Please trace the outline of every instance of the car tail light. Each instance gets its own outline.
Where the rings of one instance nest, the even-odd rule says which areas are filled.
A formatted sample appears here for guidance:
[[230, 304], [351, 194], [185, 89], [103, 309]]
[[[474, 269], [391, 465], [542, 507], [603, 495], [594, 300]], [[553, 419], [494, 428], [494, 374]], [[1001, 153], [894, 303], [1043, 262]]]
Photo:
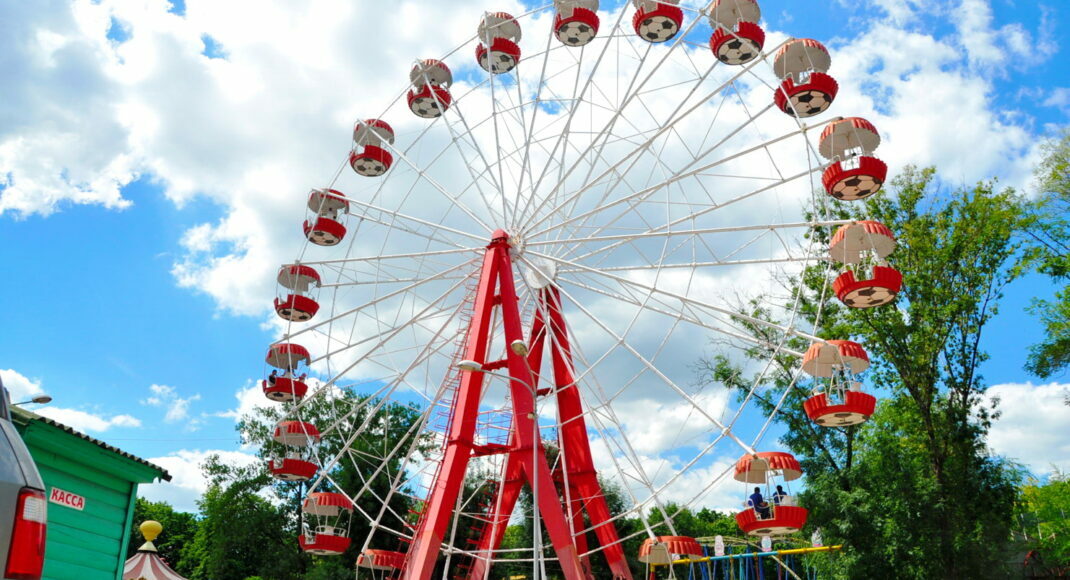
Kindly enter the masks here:
[[5, 577], [17, 580], [40, 580], [44, 561], [46, 529], [46, 501], [43, 491], [26, 488], [20, 491], [6, 568]]

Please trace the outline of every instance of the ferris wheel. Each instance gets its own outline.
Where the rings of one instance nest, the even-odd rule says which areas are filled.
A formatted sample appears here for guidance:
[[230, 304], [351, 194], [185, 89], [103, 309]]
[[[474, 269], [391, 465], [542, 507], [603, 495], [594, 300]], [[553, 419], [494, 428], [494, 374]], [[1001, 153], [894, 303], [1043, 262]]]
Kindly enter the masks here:
[[[880, 136], [868, 120], [827, 115], [838, 91], [827, 49], [814, 39], [766, 39], [755, 0], [718, 0], [698, 6], [671, 0], [634, 0], [611, 10], [594, 0], [560, 0], [527, 12], [474, 14], [471, 41], [399, 73], [399, 93], [377, 117], [357, 121], [340, 171], [307, 197], [306, 245], [297, 258], [280, 269], [276, 313], [288, 322], [284, 338], [269, 347], [264, 394], [286, 410], [273, 438], [284, 449], [268, 466], [279, 480], [307, 482], [302, 548], [317, 555], [358, 554], [357, 571], [378, 577], [488, 577], [496, 564], [556, 565], [568, 579], [590, 578], [592, 561], [603, 561], [617, 578], [631, 578], [622, 543], [635, 537], [645, 538], [639, 559], [655, 565], [692, 552], [694, 542], [676, 536], [670, 506], [701, 506], [732, 478], [747, 490], [765, 485], [767, 502], [742, 509], [736, 519], [747, 535], [788, 534], [803, 528], [807, 511], [771, 489], [803, 475], [798, 462], [763, 439], [774, 416], [756, 416], [746, 396], [734, 403], [722, 388], [697, 385], [692, 363], [710, 353], [710, 341], [797, 356], [796, 387], [814, 390], [804, 409], [821, 426], [855, 425], [872, 415], [875, 402], [855, 377], [869, 365], [865, 350], [855, 342], [820, 340], [779, 286], [780, 277], [819, 264], [828, 271], [828, 290], [852, 308], [892, 303], [902, 278], [886, 261], [896, 241], [882, 224], [802, 217], [820, 194], [848, 204], [880, 190], [888, 168], [874, 155]], [[544, 530], [519, 543], [505, 531], [525, 521]], [[742, 304], [763, 295], [769, 319], [746, 316]], [[390, 405], [406, 405], [410, 421], [391, 431]], [[629, 535], [618, 533], [621, 520], [641, 516], [644, 528]], [[816, 243], [815, 227], [837, 230], [830, 246]], [[771, 362], [753, 367], [755, 391], [771, 370]], [[813, 343], [806, 352], [792, 351], [787, 341], [801, 337]], [[615, 489], [625, 507], [610, 509], [606, 488]], [[340, 480], [339, 468], [352, 465], [361, 476]], [[370, 533], [354, 538], [350, 526], [359, 521]], [[747, 330], [756, 326], [769, 330], [759, 339]]]

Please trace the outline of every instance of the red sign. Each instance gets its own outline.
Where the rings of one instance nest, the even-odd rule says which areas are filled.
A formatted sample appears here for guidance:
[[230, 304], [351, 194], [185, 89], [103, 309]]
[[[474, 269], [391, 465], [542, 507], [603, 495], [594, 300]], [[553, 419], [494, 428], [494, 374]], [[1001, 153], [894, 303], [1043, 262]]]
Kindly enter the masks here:
[[85, 508], [85, 498], [81, 496], [53, 487], [50, 493], [50, 500], [51, 502], [81, 511]]

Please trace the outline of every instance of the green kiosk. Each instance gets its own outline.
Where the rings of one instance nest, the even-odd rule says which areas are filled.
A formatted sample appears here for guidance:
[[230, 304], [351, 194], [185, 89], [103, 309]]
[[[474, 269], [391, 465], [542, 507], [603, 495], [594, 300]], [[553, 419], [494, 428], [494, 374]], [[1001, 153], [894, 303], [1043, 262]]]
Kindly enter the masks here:
[[48, 502], [48, 522], [43, 580], [121, 580], [130, 533], [138, 484], [171, 479], [170, 475], [162, 468], [55, 421], [15, 407], [12, 418], [31, 454], [45, 483]]

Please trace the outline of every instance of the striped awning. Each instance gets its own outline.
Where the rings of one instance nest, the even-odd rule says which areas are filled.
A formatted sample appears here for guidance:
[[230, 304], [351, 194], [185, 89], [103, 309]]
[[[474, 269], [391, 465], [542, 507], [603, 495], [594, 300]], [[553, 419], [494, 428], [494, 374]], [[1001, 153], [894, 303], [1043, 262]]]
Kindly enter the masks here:
[[[132, 557], [126, 561], [122, 578], [124, 580], [187, 580], [174, 571], [162, 560], [154, 548], [150, 550], [144, 547]], [[146, 544], [151, 547], [151, 542]]]

